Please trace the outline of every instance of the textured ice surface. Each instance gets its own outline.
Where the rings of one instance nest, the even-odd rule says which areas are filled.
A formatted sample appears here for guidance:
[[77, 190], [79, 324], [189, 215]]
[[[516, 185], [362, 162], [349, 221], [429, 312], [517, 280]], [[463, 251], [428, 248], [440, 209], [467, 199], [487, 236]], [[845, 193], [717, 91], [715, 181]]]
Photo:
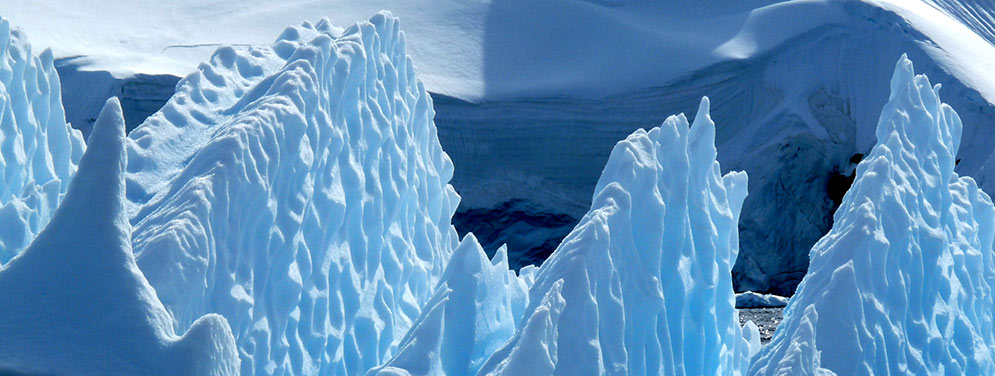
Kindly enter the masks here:
[[616, 145], [597, 186], [591, 210], [539, 270], [529, 294], [530, 302], [516, 336], [486, 362], [480, 374], [635, 374], [697, 375], [738, 374], [748, 366], [749, 359], [760, 341], [754, 325], [749, 328], [748, 341], [738, 323], [730, 272], [738, 250], [738, 218], [747, 187], [747, 174], [738, 171], [721, 176], [714, 143], [715, 126], [708, 114], [709, 102], [704, 98], [691, 128], [683, 115], [669, 117], [660, 128], [637, 131]]
[[788, 305], [773, 342], [762, 350], [751, 369], [754, 375], [855, 374], [993, 374], [992, 350], [995, 345], [992, 322], [995, 275], [992, 247], [995, 224], [995, 209], [989, 196], [979, 189], [973, 179], [953, 173], [956, 154], [961, 141], [962, 123], [955, 111], [938, 99], [939, 85], [933, 87], [925, 75], [915, 75], [911, 61], [903, 56], [898, 62], [891, 83], [891, 95], [876, 128], [878, 144], [857, 168], [857, 177], [836, 214], [833, 229], [812, 248], [810, 269]]
[[528, 302], [528, 289], [532, 281], [534, 267], [525, 267], [521, 278], [508, 268], [507, 251], [505, 247], [499, 249], [492, 260], [488, 260], [483, 250], [473, 234], [469, 234], [454, 252], [434, 296], [425, 306], [422, 315], [402, 342], [397, 354], [383, 366], [369, 373], [383, 375], [397, 374], [428, 375], [474, 375], [492, 353], [501, 347], [515, 332], [520, 318]]
[[101, 113], [79, 165], [79, 173], [70, 185], [66, 196], [48, 224], [25, 250], [0, 271], [0, 374], [133, 374], [236, 375], [238, 370], [238, 359], [232, 334], [224, 318], [214, 314], [198, 318], [182, 338], [175, 335], [172, 319], [136, 266], [129, 237], [131, 228], [125, 210], [125, 171], [126, 160], [124, 122], [119, 102], [112, 98]]
[[61, 100], [60, 81], [53, 65], [52, 52], [46, 49], [40, 56], [34, 56], [25, 35], [17, 29], [12, 29], [8, 21], [0, 18], [0, 265], [4, 264], [25, 247], [47, 223], [68, 187], [84, 148], [83, 140], [79, 132], [70, 128], [66, 122]]
[[237, 51], [229, 47], [219, 49], [210, 60], [178, 84], [178, 92], [161, 110], [130, 134], [128, 188], [134, 231], [133, 238], [138, 264], [182, 331], [204, 313], [217, 312], [228, 318], [238, 346], [242, 374], [360, 374], [386, 361], [433, 294], [458, 239], [450, 221], [460, 199], [449, 184], [454, 166], [438, 142], [431, 99], [416, 75], [396, 20], [387, 13], [344, 29], [333, 28], [327, 21], [287, 29], [271, 47]]

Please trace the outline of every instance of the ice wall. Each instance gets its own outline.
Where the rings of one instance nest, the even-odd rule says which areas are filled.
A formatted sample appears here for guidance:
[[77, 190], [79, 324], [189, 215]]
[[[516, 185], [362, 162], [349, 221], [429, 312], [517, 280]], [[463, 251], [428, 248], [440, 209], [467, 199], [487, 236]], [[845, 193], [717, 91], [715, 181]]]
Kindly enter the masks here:
[[880, 116], [876, 133], [878, 143], [857, 168], [857, 178], [835, 214], [833, 229], [812, 248], [810, 269], [789, 303], [773, 341], [759, 353], [750, 373], [755, 375], [890, 374], [992, 374], [995, 370], [991, 351], [994, 347], [992, 286], [995, 281], [992, 247], [995, 224], [995, 209], [989, 196], [980, 190], [973, 179], [953, 173], [963, 125], [955, 110], [939, 101], [939, 85], [932, 86], [925, 75], [915, 75], [911, 61], [904, 55], [898, 62], [891, 83], [891, 95]]
[[12, 29], [8, 21], [0, 17], [0, 265], [4, 264], [21, 251], [47, 223], [68, 187], [84, 148], [82, 135], [66, 123], [62, 105], [59, 77], [54, 67], [51, 50], [46, 50], [39, 56], [34, 56], [25, 35], [17, 29]]
[[124, 206], [125, 192], [124, 168], [126, 164], [124, 119], [117, 98], [111, 98], [95, 124], [88, 149], [80, 161], [79, 172], [49, 223], [25, 250], [0, 271], [0, 374], [134, 374], [235, 375], [238, 371], [238, 358], [233, 337], [225, 319], [217, 315], [201, 316], [181, 338], [175, 335], [172, 319], [138, 269], [131, 249], [130, 228]]
[[721, 176], [714, 143], [715, 126], [709, 116], [709, 101], [704, 98], [691, 128], [683, 115], [669, 117], [660, 128], [637, 131], [615, 146], [595, 191], [592, 208], [540, 269], [529, 293], [530, 301], [517, 334], [484, 364], [479, 374], [648, 375], [736, 375], [745, 369], [760, 340], [756, 333], [747, 341], [739, 324], [731, 281], [731, 269], [738, 251], [737, 223], [747, 187], [747, 174], [737, 171]]
[[344, 29], [334, 28], [326, 21], [287, 29], [271, 47], [240, 50], [221, 47], [208, 62], [178, 84], [178, 92], [164, 108], [131, 133], [128, 194], [132, 204], [133, 238], [138, 264], [182, 330], [204, 313], [218, 312], [229, 320], [237, 342], [242, 374], [360, 374], [386, 361], [432, 296], [458, 239], [450, 221], [460, 199], [448, 183], [454, 166], [438, 142], [431, 100], [406, 53], [404, 34], [388, 12]]

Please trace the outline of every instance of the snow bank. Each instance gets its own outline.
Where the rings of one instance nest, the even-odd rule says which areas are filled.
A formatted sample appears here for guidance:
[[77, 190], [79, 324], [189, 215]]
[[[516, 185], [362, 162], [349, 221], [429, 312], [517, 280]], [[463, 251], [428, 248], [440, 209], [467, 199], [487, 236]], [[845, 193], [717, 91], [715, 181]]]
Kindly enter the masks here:
[[12, 30], [8, 21], [0, 17], [0, 267], [20, 252], [48, 222], [66, 191], [84, 149], [82, 135], [66, 123], [62, 105], [59, 77], [53, 65], [53, 54], [47, 49], [39, 56], [34, 56], [25, 35], [17, 29]]
[[810, 269], [786, 308], [784, 319], [771, 344], [762, 350], [751, 369], [754, 375], [795, 374], [991, 374], [995, 371], [991, 351], [995, 343], [992, 324], [995, 271], [992, 254], [995, 209], [989, 196], [979, 189], [973, 179], [953, 173], [963, 125], [956, 112], [938, 99], [939, 85], [933, 87], [925, 75], [915, 75], [911, 61], [903, 56], [895, 68], [888, 105], [883, 108], [876, 132], [878, 143], [857, 169], [857, 177], [836, 214], [833, 229], [812, 248]]
[[684, 375], [739, 374], [760, 342], [758, 333], [750, 333], [754, 341], [748, 342], [739, 326], [730, 273], [738, 251], [737, 221], [747, 186], [746, 173], [733, 172], [721, 177], [714, 144], [715, 127], [709, 116], [709, 101], [704, 97], [692, 127], [683, 115], [669, 117], [662, 126], [648, 131], [638, 130], [616, 146], [597, 186], [591, 210], [540, 269], [529, 293], [530, 302], [516, 336], [487, 360], [479, 374], [657, 374]]
[[130, 134], [128, 187], [138, 264], [182, 330], [204, 313], [217, 312], [228, 318], [237, 343], [243, 374], [360, 374], [388, 360], [431, 296], [459, 239], [450, 221], [460, 199], [449, 184], [454, 166], [438, 142], [431, 100], [406, 53], [404, 34], [388, 12], [342, 30], [332, 27], [327, 20], [286, 29], [271, 47], [238, 51], [229, 47], [219, 48], [210, 61], [179, 83], [177, 93], [164, 108]]
[[124, 146], [124, 121], [118, 100], [110, 99], [104, 108], [89, 139], [88, 150], [80, 161], [78, 174], [69, 187], [65, 198], [46, 227], [23, 253], [13, 259], [0, 273], [0, 356], [0, 373], [29, 374], [146, 374], [237, 375], [238, 359], [231, 332], [224, 318], [213, 314], [199, 318], [182, 338], [174, 334], [172, 320], [135, 264], [129, 239], [130, 228], [124, 208], [125, 192], [124, 171], [127, 159]]

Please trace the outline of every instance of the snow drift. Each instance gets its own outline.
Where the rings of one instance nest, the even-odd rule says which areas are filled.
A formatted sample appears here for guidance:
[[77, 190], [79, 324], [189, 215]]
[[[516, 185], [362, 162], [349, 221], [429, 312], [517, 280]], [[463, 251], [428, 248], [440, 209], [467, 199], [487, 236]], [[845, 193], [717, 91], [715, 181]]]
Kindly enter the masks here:
[[857, 169], [857, 177], [835, 215], [835, 226], [812, 248], [810, 269], [787, 307], [783, 321], [770, 345], [764, 348], [751, 368], [751, 375], [795, 374], [992, 374], [995, 370], [991, 350], [995, 344], [992, 289], [995, 278], [992, 249], [995, 232], [995, 208], [989, 198], [970, 177], [961, 177], [953, 171], [962, 133], [962, 121], [953, 109], [939, 100], [939, 85], [932, 86], [925, 75], [915, 75], [911, 61], [903, 56], [895, 67], [888, 104], [883, 108], [876, 132], [878, 143]]
[[20, 252], [48, 222], [53, 212], [66, 192], [84, 148], [82, 135], [66, 123], [62, 103], [59, 77], [54, 68], [52, 51], [46, 50], [39, 56], [34, 56], [25, 35], [17, 29], [12, 29], [8, 21], [0, 17], [0, 266]]
[[224, 318], [214, 314], [199, 318], [182, 338], [175, 336], [172, 319], [136, 266], [130, 243], [130, 227], [124, 207], [125, 191], [124, 169], [126, 164], [124, 122], [120, 106], [116, 99], [110, 99], [104, 108], [89, 139], [88, 149], [80, 161], [78, 174], [69, 186], [67, 194], [48, 224], [25, 250], [0, 271], [0, 373], [33, 374], [146, 374], [235, 375], [239, 367], [232, 334]]
[[391, 355], [433, 294], [458, 239], [450, 220], [460, 199], [448, 182], [453, 174], [453, 164], [438, 142], [431, 100], [406, 53], [404, 35], [389, 12], [344, 29], [333, 28], [327, 20], [286, 29], [272, 46], [239, 51], [223, 46], [198, 71], [180, 81], [177, 94], [160, 110], [130, 134], [128, 188], [134, 230], [133, 238], [138, 264], [182, 331], [204, 313], [217, 312], [229, 319], [238, 347], [242, 374], [358, 374], [382, 363]]
[[684, 115], [669, 117], [660, 128], [637, 131], [616, 145], [597, 186], [591, 210], [539, 270], [529, 294], [530, 301], [516, 335], [484, 364], [479, 374], [648, 374], [689, 375], [737, 374], [746, 367], [759, 342], [755, 326], [749, 326], [748, 342], [739, 326], [730, 273], [738, 251], [737, 223], [747, 187], [747, 174], [738, 171], [721, 176], [714, 143], [715, 126], [709, 116], [709, 101], [704, 97], [691, 129]]

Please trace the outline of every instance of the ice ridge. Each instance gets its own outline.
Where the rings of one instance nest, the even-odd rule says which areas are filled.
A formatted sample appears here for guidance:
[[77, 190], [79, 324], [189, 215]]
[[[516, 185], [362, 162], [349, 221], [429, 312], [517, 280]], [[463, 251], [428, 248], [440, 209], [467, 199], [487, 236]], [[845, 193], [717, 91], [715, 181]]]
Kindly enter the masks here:
[[205, 313], [217, 312], [228, 319], [238, 346], [242, 374], [360, 374], [387, 361], [432, 297], [459, 238], [450, 222], [460, 198], [449, 184], [454, 166], [438, 142], [431, 99], [416, 75], [396, 19], [387, 12], [345, 29], [333, 28], [327, 20], [286, 29], [271, 47], [241, 50], [225, 47], [178, 84], [178, 92], [163, 109], [130, 134], [128, 188], [135, 251], [139, 265], [182, 331]]
[[125, 127], [119, 102], [113, 97], [106, 104], [94, 126], [87, 151], [80, 160], [79, 171], [51, 220], [27, 248], [0, 271], [0, 364], [0, 373], [63, 374], [151, 374], [236, 375], [238, 360], [233, 337], [225, 319], [217, 315], [200, 317], [181, 338], [175, 335], [171, 316], [164, 308], [136, 265], [130, 243], [130, 227], [124, 207]]
[[[747, 175], [741, 171], [721, 175], [714, 144], [715, 126], [709, 115], [709, 100], [704, 97], [693, 125], [682, 115], [669, 117], [661, 126], [648, 131], [638, 130], [615, 146], [595, 190], [592, 208], [539, 270], [529, 292], [530, 302], [515, 336], [483, 364], [478, 374], [649, 375], [738, 375], [749, 366], [749, 359], [759, 345], [758, 333], [744, 333], [738, 322], [730, 273], [738, 251], [738, 219], [747, 188]], [[756, 332], [755, 325], [746, 330]]]
[[876, 129], [877, 144], [858, 166], [856, 179], [835, 215], [833, 229], [812, 248], [810, 269], [788, 304], [783, 321], [770, 344], [760, 352], [751, 369], [751, 375], [900, 374], [995, 374], [991, 349], [995, 348], [992, 287], [995, 280], [992, 247], [995, 230], [995, 209], [989, 196], [979, 189], [973, 178], [958, 176], [954, 169], [962, 132], [962, 121], [953, 109], [939, 100], [939, 85], [932, 86], [925, 75], [915, 75], [912, 62], [904, 55], [895, 67], [889, 100], [883, 109]]
[[17, 29], [13, 29], [7, 20], [0, 18], [0, 267], [21, 251], [49, 221], [53, 212], [66, 192], [84, 149], [83, 139], [79, 131], [73, 129], [66, 123], [61, 98], [61, 88], [58, 75], [54, 67], [52, 51], [46, 50], [39, 56], [34, 56], [25, 35]]

